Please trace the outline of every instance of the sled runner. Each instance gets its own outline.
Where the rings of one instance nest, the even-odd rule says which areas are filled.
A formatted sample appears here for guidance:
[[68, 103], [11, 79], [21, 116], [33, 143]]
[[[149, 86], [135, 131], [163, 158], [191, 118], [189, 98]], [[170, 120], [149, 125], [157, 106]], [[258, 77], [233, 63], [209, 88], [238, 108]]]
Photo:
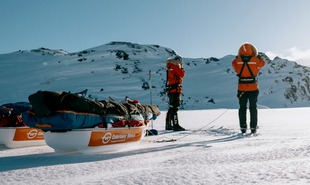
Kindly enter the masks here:
[[25, 127], [1, 127], [0, 130], [0, 145], [4, 145], [8, 148], [19, 148], [26, 147], [39, 146], [46, 145], [45, 141], [44, 140], [44, 136], [42, 130], [33, 128]]
[[137, 144], [142, 140], [145, 134], [145, 125], [140, 127], [129, 127], [111, 128], [107, 129], [103, 128], [77, 129], [65, 132], [54, 132], [52, 131], [44, 132], [44, 137], [47, 145], [54, 149], [57, 152], [69, 152], [92, 153], [104, 153], [118, 151], [122, 150]]

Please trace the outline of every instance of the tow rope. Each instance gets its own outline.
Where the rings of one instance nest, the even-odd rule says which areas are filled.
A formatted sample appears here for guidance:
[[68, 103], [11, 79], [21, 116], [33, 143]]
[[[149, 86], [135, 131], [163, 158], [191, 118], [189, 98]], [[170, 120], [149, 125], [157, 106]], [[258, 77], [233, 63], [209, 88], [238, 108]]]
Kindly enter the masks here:
[[[238, 98], [238, 99], [231, 104], [230, 104], [229, 108], [225, 110], [218, 116], [214, 119], [202, 127], [198, 129], [191, 131], [191, 133], [186, 133], [185, 135], [175, 139], [167, 137], [161, 137], [155, 140], [149, 142], [159, 143], [168, 142], [174, 142], [185, 138], [192, 134], [193, 132], [197, 132], [201, 131], [205, 128], [219, 119], [225, 114], [226, 114], [226, 112], [231, 109], [230, 108], [231, 107], [243, 96], [246, 91], [243, 91]], [[168, 139], [158, 140], [162, 138], [166, 138]]]

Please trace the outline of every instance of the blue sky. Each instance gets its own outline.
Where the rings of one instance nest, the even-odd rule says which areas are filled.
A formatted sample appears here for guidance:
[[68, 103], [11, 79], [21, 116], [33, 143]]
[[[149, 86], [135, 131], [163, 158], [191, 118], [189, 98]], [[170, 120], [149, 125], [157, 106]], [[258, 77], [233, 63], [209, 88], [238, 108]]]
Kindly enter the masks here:
[[173, 49], [183, 57], [197, 58], [202, 57], [222, 57], [229, 54], [236, 54], [238, 49], [243, 42], [252, 42], [258, 50], [267, 53], [271, 58], [277, 55], [301, 62], [310, 61], [310, 23], [309, 0], [182, 0], [54, 0], [50, 1], [44, 0], [2, 0], [0, 10], [0, 54], [21, 50], [29, 50], [44, 47], [52, 49], [63, 49], [69, 52], [75, 52], [108, 43], [112, 41], [126, 41], [141, 44], [156, 44]]

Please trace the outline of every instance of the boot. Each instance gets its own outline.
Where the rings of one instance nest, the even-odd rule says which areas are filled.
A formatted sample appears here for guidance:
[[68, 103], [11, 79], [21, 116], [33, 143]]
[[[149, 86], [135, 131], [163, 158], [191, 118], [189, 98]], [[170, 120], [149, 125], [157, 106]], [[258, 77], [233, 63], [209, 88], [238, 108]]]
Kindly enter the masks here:
[[256, 134], [257, 131], [256, 128], [251, 128], [251, 134]]
[[247, 130], [247, 128], [240, 128], [242, 134], [245, 134]]
[[169, 111], [168, 110], [166, 117], [166, 123], [165, 130], [173, 130], [172, 122], [171, 117], [171, 115]]
[[181, 127], [179, 124], [178, 117], [177, 113], [173, 113], [172, 115], [174, 116], [172, 116], [173, 120], [172, 118], [173, 126], [173, 131], [185, 131], [185, 128]]
[[165, 131], [166, 130], [173, 130], [173, 128], [171, 124], [170, 123], [166, 123]]
[[185, 131], [185, 128], [184, 128], [179, 125], [176, 125], [173, 127], [173, 131]]

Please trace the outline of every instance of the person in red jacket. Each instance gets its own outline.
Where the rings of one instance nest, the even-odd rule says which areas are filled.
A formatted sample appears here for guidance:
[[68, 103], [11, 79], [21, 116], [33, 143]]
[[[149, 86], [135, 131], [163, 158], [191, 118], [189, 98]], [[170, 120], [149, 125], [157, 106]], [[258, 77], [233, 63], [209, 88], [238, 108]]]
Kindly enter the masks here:
[[240, 104], [239, 113], [239, 120], [240, 128], [242, 133], [246, 133], [247, 128], [246, 117], [247, 106], [247, 102], [249, 102], [250, 118], [250, 129], [252, 134], [256, 133], [257, 127], [257, 99], [259, 94], [257, 76], [261, 68], [265, 65], [265, 61], [258, 55], [257, 50], [252, 44], [248, 43], [244, 43], [239, 49], [238, 56], [232, 61], [232, 65], [234, 68], [236, 73], [239, 78], [238, 85], [238, 92], [237, 96], [239, 100], [239, 106]]
[[178, 114], [177, 115], [178, 109], [181, 104], [182, 87], [181, 85], [183, 81], [183, 77], [185, 76], [185, 71], [183, 68], [183, 58], [178, 55], [172, 59], [168, 59], [166, 62], [167, 74], [166, 91], [168, 95], [169, 101], [169, 107], [166, 118], [166, 130], [180, 131], [184, 131], [185, 129], [179, 125]]

